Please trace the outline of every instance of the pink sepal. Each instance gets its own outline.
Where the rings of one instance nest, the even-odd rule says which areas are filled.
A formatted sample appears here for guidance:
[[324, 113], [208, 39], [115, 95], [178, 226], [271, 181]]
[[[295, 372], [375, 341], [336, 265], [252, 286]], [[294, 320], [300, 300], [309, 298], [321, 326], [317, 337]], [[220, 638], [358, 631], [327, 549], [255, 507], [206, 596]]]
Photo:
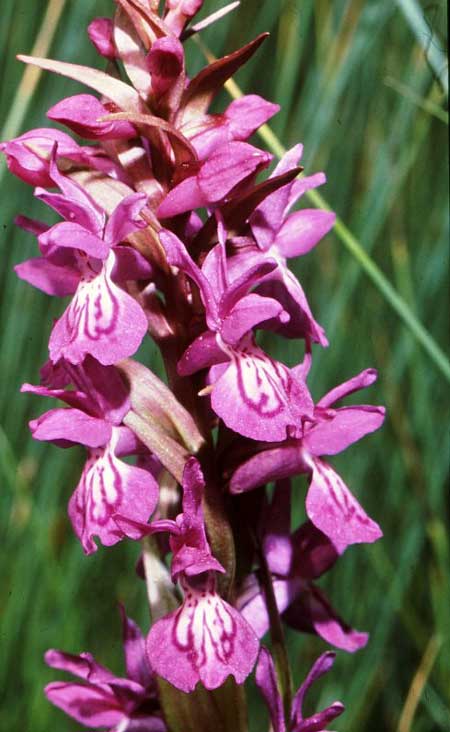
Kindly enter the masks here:
[[376, 522], [369, 518], [359, 503], [354, 497], [338, 474], [326, 463], [314, 457], [310, 462], [312, 473], [311, 483], [306, 498], [306, 509], [308, 516], [315, 526], [329, 538], [339, 552], [343, 552], [348, 545], [365, 542], [371, 543], [382, 537], [382, 531]]
[[63, 297], [74, 294], [77, 289], [79, 281], [79, 271], [66, 267], [59, 266], [43, 258], [39, 257], [30, 259], [15, 266], [14, 270], [19, 278], [25, 281], [49, 295]]
[[34, 439], [52, 442], [61, 446], [69, 447], [74, 444], [80, 444], [91, 448], [95, 448], [105, 445], [111, 437], [112, 431], [111, 425], [103, 419], [91, 416], [77, 409], [71, 408], [56, 408], [47, 412], [37, 419], [30, 421], [29, 425]]

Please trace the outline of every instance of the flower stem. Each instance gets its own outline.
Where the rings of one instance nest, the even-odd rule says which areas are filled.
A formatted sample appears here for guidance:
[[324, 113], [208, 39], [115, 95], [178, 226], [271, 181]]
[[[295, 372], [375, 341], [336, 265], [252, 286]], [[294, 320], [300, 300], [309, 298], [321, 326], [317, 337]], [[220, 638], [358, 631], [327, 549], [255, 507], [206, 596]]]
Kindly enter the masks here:
[[270, 623], [270, 631], [273, 653], [280, 691], [283, 701], [284, 714], [287, 728], [289, 727], [291, 711], [293, 683], [283, 628], [277, 605], [276, 599], [273, 587], [272, 578], [262, 547], [258, 544], [258, 550], [264, 591]]

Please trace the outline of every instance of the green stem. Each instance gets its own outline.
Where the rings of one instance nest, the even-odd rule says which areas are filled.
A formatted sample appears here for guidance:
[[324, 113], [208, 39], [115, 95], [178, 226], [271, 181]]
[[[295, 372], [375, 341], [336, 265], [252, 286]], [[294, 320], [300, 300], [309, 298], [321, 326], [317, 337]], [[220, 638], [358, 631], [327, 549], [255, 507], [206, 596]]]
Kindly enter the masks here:
[[270, 623], [270, 632], [273, 652], [278, 681], [283, 702], [284, 713], [286, 725], [289, 726], [291, 712], [293, 684], [290, 666], [282, 623], [280, 617], [273, 587], [272, 578], [262, 547], [258, 543], [258, 551], [262, 577], [263, 588], [265, 596]]

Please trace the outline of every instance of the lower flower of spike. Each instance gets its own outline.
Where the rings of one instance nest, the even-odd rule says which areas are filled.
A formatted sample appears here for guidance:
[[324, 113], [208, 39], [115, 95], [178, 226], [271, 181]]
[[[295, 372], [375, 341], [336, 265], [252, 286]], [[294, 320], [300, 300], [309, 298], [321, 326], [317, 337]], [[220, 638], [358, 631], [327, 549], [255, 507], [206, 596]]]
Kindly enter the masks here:
[[229, 675], [233, 676], [237, 683], [243, 683], [252, 670], [258, 653], [259, 644], [254, 632], [238, 611], [222, 599], [216, 591], [214, 574], [210, 572], [193, 578], [182, 577], [181, 584], [185, 594], [182, 606], [157, 622], [151, 629], [147, 641], [147, 652], [152, 670], [173, 685], [184, 692], [192, 692], [199, 681], [209, 690], [220, 687]]

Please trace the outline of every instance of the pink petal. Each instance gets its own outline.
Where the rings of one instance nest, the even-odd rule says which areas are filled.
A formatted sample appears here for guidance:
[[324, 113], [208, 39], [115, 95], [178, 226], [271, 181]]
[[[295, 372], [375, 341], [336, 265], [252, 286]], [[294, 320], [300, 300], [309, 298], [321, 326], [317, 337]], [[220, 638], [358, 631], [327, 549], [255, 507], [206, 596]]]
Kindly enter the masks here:
[[205, 161], [217, 148], [231, 140], [231, 134], [227, 123], [223, 115], [206, 115], [203, 121], [199, 119], [195, 119], [189, 124], [181, 128], [183, 133], [189, 139], [195, 150], [200, 161]]
[[[80, 224], [93, 233], [102, 238], [106, 218], [104, 210], [90, 194], [87, 190], [76, 181], [60, 172], [57, 163], [58, 147], [54, 145], [51, 156], [50, 163], [50, 176], [52, 180], [59, 188], [63, 194], [61, 198], [65, 198], [70, 205], [74, 207], [72, 214], [69, 207], [68, 215], [63, 214], [68, 220], [75, 221]], [[40, 197], [35, 190], [35, 195], [45, 200], [46, 191], [40, 191]], [[47, 194], [47, 203], [51, 195]], [[53, 194], [54, 199], [56, 200], [56, 194]]]
[[203, 0], [167, 0], [166, 5], [166, 14], [164, 18], [164, 22], [172, 31], [175, 35], [179, 36], [187, 22], [189, 20], [200, 10], [203, 4]]
[[243, 683], [253, 668], [259, 649], [258, 641], [253, 631], [237, 610], [221, 599], [211, 586], [201, 593], [189, 588], [182, 606], [153, 625], [147, 639], [147, 651], [152, 669], [177, 688], [185, 692], [191, 692], [199, 681], [209, 690], [220, 687], [229, 675], [233, 676], [238, 684]]
[[[282, 187], [268, 196], [255, 210], [250, 218], [251, 229], [254, 236], [260, 249], [266, 251], [274, 241], [275, 237], [283, 222], [289, 198], [290, 191], [293, 183]], [[288, 150], [279, 162], [270, 177], [272, 178], [283, 174], [296, 167], [298, 161], [301, 157], [303, 149], [303, 145], [296, 145], [292, 149]]]
[[114, 281], [119, 282], [129, 280], [142, 280], [151, 279], [153, 274], [153, 269], [151, 265], [144, 256], [130, 246], [118, 246], [114, 248], [115, 260], [115, 264], [110, 276]]
[[216, 150], [202, 165], [198, 175], [198, 184], [208, 202], [218, 202], [223, 198], [239, 183], [247, 177], [270, 163], [271, 155], [243, 142], [231, 142], [225, 144]]
[[114, 284], [110, 277], [115, 261], [115, 254], [111, 251], [103, 268], [97, 276], [89, 280], [82, 280], [71, 303], [52, 330], [49, 343], [50, 359], [55, 362], [62, 358], [74, 364], [80, 364], [88, 353], [104, 365], [113, 364], [134, 354], [138, 348], [147, 330], [147, 319], [140, 305], [129, 295]]
[[70, 654], [53, 649], [49, 649], [45, 654], [44, 658], [46, 664], [52, 668], [58, 669], [74, 675], [84, 680], [105, 684], [114, 679], [116, 677], [107, 668], [98, 663], [90, 653], [82, 653], [78, 655]]
[[[129, 395], [129, 387], [125, 385], [118, 370], [112, 366], [103, 366], [92, 357], [87, 356], [79, 370], [75, 370], [80, 386], [84, 389], [89, 407], [86, 411], [100, 413], [110, 424], [121, 425], [123, 418], [130, 408]], [[131, 431], [124, 427], [120, 427], [118, 444], [124, 450], [130, 442]], [[134, 454], [133, 448], [128, 454]], [[70, 373], [75, 374], [72, 368]], [[127, 454], [125, 451], [120, 454]]]
[[219, 243], [209, 251], [202, 264], [201, 271], [208, 281], [218, 301], [228, 287], [228, 275], [226, 258], [224, 250], [225, 248], [224, 244]]
[[217, 299], [213, 291], [211, 284], [190, 256], [184, 244], [171, 232], [167, 230], [160, 231], [160, 239], [166, 251], [168, 261], [170, 264], [179, 268], [195, 282], [199, 289], [202, 300], [206, 310], [208, 324], [212, 329], [218, 319], [217, 306]]
[[276, 270], [277, 263], [274, 259], [268, 258], [256, 262], [253, 266], [249, 266], [235, 278], [231, 284], [224, 293], [220, 301], [220, 313], [221, 317], [225, 317], [234, 306], [238, 304], [246, 293], [272, 272]]
[[299, 442], [292, 441], [276, 447], [261, 450], [237, 467], [232, 476], [229, 487], [232, 494], [240, 493], [272, 481], [291, 477], [307, 470], [301, 451]]
[[157, 210], [157, 214], [160, 219], [171, 217], [185, 212], [189, 210], [203, 207], [207, 205], [207, 200], [204, 193], [200, 187], [196, 176], [190, 176], [172, 189], [164, 199]]
[[80, 250], [95, 258], [104, 259], [108, 256], [109, 250], [109, 245], [97, 236], [91, 233], [84, 227], [76, 222], [66, 222], [58, 223], [39, 236], [39, 243], [44, 253], [46, 248], [55, 247], [65, 247]]
[[275, 321], [271, 326], [276, 332], [287, 337], [302, 338], [309, 338], [325, 347], [329, 344], [324, 330], [314, 318], [305, 294], [298, 280], [286, 265], [280, 264], [270, 277], [259, 286], [258, 293], [278, 300], [290, 317], [286, 324]]
[[342, 384], [336, 387], [323, 396], [316, 405], [325, 408], [330, 407], [341, 399], [355, 392], [368, 387], [376, 381], [378, 376], [376, 369], [366, 369]]
[[8, 168], [15, 175], [31, 185], [38, 186], [53, 186], [52, 180], [49, 174], [49, 156], [56, 142], [58, 146], [58, 156], [68, 157], [79, 162], [84, 162], [86, 148], [80, 147], [70, 136], [59, 130], [48, 128], [38, 128], [25, 133], [11, 141], [0, 144], [0, 149], [6, 156]]
[[291, 536], [291, 541], [294, 553], [292, 574], [310, 580], [318, 578], [332, 567], [338, 559], [339, 555], [331, 541], [309, 521], [305, 521]]
[[236, 346], [242, 338], [247, 333], [257, 326], [272, 318], [276, 318], [285, 313], [281, 304], [271, 298], [262, 297], [253, 293], [243, 297], [224, 320], [221, 329], [221, 335], [224, 341], [232, 346]]
[[324, 732], [329, 723], [344, 711], [344, 706], [339, 702], [335, 702], [321, 712], [318, 712], [311, 717], [305, 718], [303, 714], [303, 701], [311, 686], [318, 679], [329, 671], [333, 665], [336, 654], [331, 651], [326, 651], [317, 660], [313, 665], [308, 675], [294, 697], [292, 704], [292, 728], [293, 732]]
[[77, 409], [57, 408], [47, 412], [37, 419], [30, 422], [30, 428], [34, 439], [62, 443], [66, 446], [76, 443], [93, 448], [105, 445], [110, 438], [112, 429], [110, 424], [103, 419], [91, 416]]
[[228, 194], [243, 180], [269, 164], [272, 156], [244, 142], [229, 142], [214, 150], [212, 154], [203, 162], [197, 175], [187, 178], [169, 192], [158, 210], [158, 216], [164, 218], [182, 213], [192, 209], [206, 206], [218, 202]]
[[58, 266], [42, 257], [38, 257], [25, 261], [13, 267], [18, 277], [49, 295], [64, 297], [75, 293], [79, 282], [80, 277], [78, 272], [68, 267]]
[[147, 201], [147, 195], [144, 193], [134, 193], [121, 200], [114, 210], [106, 225], [104, 239], [111, 246], [118, 244], [126, 239], [129, 234], [139, 229], [145, 228], [147, 225], [140, 215], [141, 212]]
[[217, 343], [217, 338], [215, 333], [207, 331], [196, 338], [186, 350], [179, 362], [177, 367], [178, 373], [182, 376], [186, 376], [194, 373], [200, 370], [228, 360], [227, 356]]
[[155, 714], [143, 714], [138, 712], [139, 716], [134, 719], [127, 720], [126, 732], [167, 732], [167, 727], [165, 721], [159, 716], [162, 712], [155, 711]]
[[293, 730], [309, 732], [324, 730], [328, 723], [341, 714], [344, 710], [343, 705], [339, 702], [335, 702], [325, 710], [305, 719], [302, 708], [305, 696], [313, 683], [330, 670], [333, 666], [336, 655], [334, 652], [327, 651], [319, 657], [312, 667], [305, 680], [294, 697], [292, 705], [292, 716]]
[[286, 208], [289, 210], [305, 192], [320, 186], [326, 183], [326, 177], [323, 171], [309, 176], [302, 177], [293, 181], [293, 182], [289, 192], [289, 197]]
[[291, 483], [289, 479], [282, 481], [277, 481], [272, 502], [266, 506], [263, 523], [263, 549], [269, 569], [274, 574], [281, 576], [289, 575], [292, 567], [294, 548], [291, 538]]
[[315, 457], [311, 462], [312, 478], [306, 499], [306, 508], [308, 516], [318, 529], [324, 533], [332, 542], [340, 553], [350, 544], [363, 542], [372, 543], [382, 536], [381, 530], [377, 523], [370, 519], [337, 473], [326, 463]]
[[[267, 633], [270, 627], [270, 622], [269, 615], [265, 598], [262, 588], [257, 584], [252, 587], [249, 587], [242, 597], [239, 598], [238, 605], [240, 611], [242, 615], [251, 626], [260, 640]], [[281, 615], [289, 606], [293, 601], [302, 587], [304, 583], [297, 578], [290, 580], [273, 578], [273, 588], [279, 614]]]
[[310, 251], [330, 230], [334, 225], [336, 217], [334, 213], [317, 209], [305, 209], [295, 212], [288, 217], [277, 234], [275, 240], [276, 245], [283, 256], [289, 258], [303, 255]]
[[114, 695], [109, 689], [97, 686], [81, 684], [70, 682], [54, 682], [47, 685], [44, 690], [48, 699], [67, 714], [82, 724], [91, 727], [111, 727], [120, 723], [124, 718], [124, 714]]
[[[89, 414], [92, 407], [92, 401], [82, 391], [78, 391], [74, 389], [54, 388], [50, 388], [43, 386], [38, 386], [25, 383], [21, 386], [20, 392], [25, 393], [32, 393], [43, 396], [59, 399], [67, 404], [71, 407], [78, 409], [83, 412]], [[41, 371], [41, 380], [45, 380], [42, 376], [42, 370]], [[44, 365], [43, 370], [47, 368]]]
[[378, 429], [384, 421], [385, 411], [383, 407], [361, 405], [341, 408], [337, 410], [335, 416], [328, 420], [321, 421], [307, 432], [304, 441], [305, 446], [311, 454], [318, 456], [337, 454], [366, 435]]
[[231, 133], [233, 140], [245, 141], [261, 126], [280, 110], [280, 106], [269, 102], [257, 95], [253, 94], [244, 96], [231, 102], [226, 111], [225, 116], [229, 123]]
[[295, 600], [283, 614], [283, 620], [291, 627], [302, 632], [314, 632], [329, 644], [346, 651], [352, 653], [360, 649], [366, 645], [368, 640], [368, 634], [353, 629], [342, 620], [337, 614], [322, 591], [317, 586], [305, 584], [303, 589]]
[[184, 65], [184, 55], [183, 46], [177, 38], [166, 36], [157, 39], [153, 44], [147, 57], [148, 67], [151, 73], [152, 92], [158, 97], [164, 94], [176, 83], [178, 78], [182, 74]]
[[[69, 222], [77, 222], [74, 226], [79, 226], [83, 228], [86, 233], [99, 236], [103, 230], [103, 222], [93, 209], [82, 202], [65, 194], [47, 192], [44, 188], [36, 187], [34, 194], [37, 198], [55, 210], [59, 214]], [[41, 246], [41, 250], [45, 254], [46, 242], [46, 235], [56, 226], [61, 226], [60, 222], [53, 227], [48, 227], [45, 232], [39, 235], [39, 241], [42, 242]]]
[[153, 680], [153, 676], [150, 669], [146, 655], [145, 648], [145, 640], [140, 629], [134, 621], [127, 617], [124, 607], [120, 603], [119, 608], [121, 614], [123, 635], [126, 670], [128, 678], [138, 683], [145, 688], [150, 686]]

